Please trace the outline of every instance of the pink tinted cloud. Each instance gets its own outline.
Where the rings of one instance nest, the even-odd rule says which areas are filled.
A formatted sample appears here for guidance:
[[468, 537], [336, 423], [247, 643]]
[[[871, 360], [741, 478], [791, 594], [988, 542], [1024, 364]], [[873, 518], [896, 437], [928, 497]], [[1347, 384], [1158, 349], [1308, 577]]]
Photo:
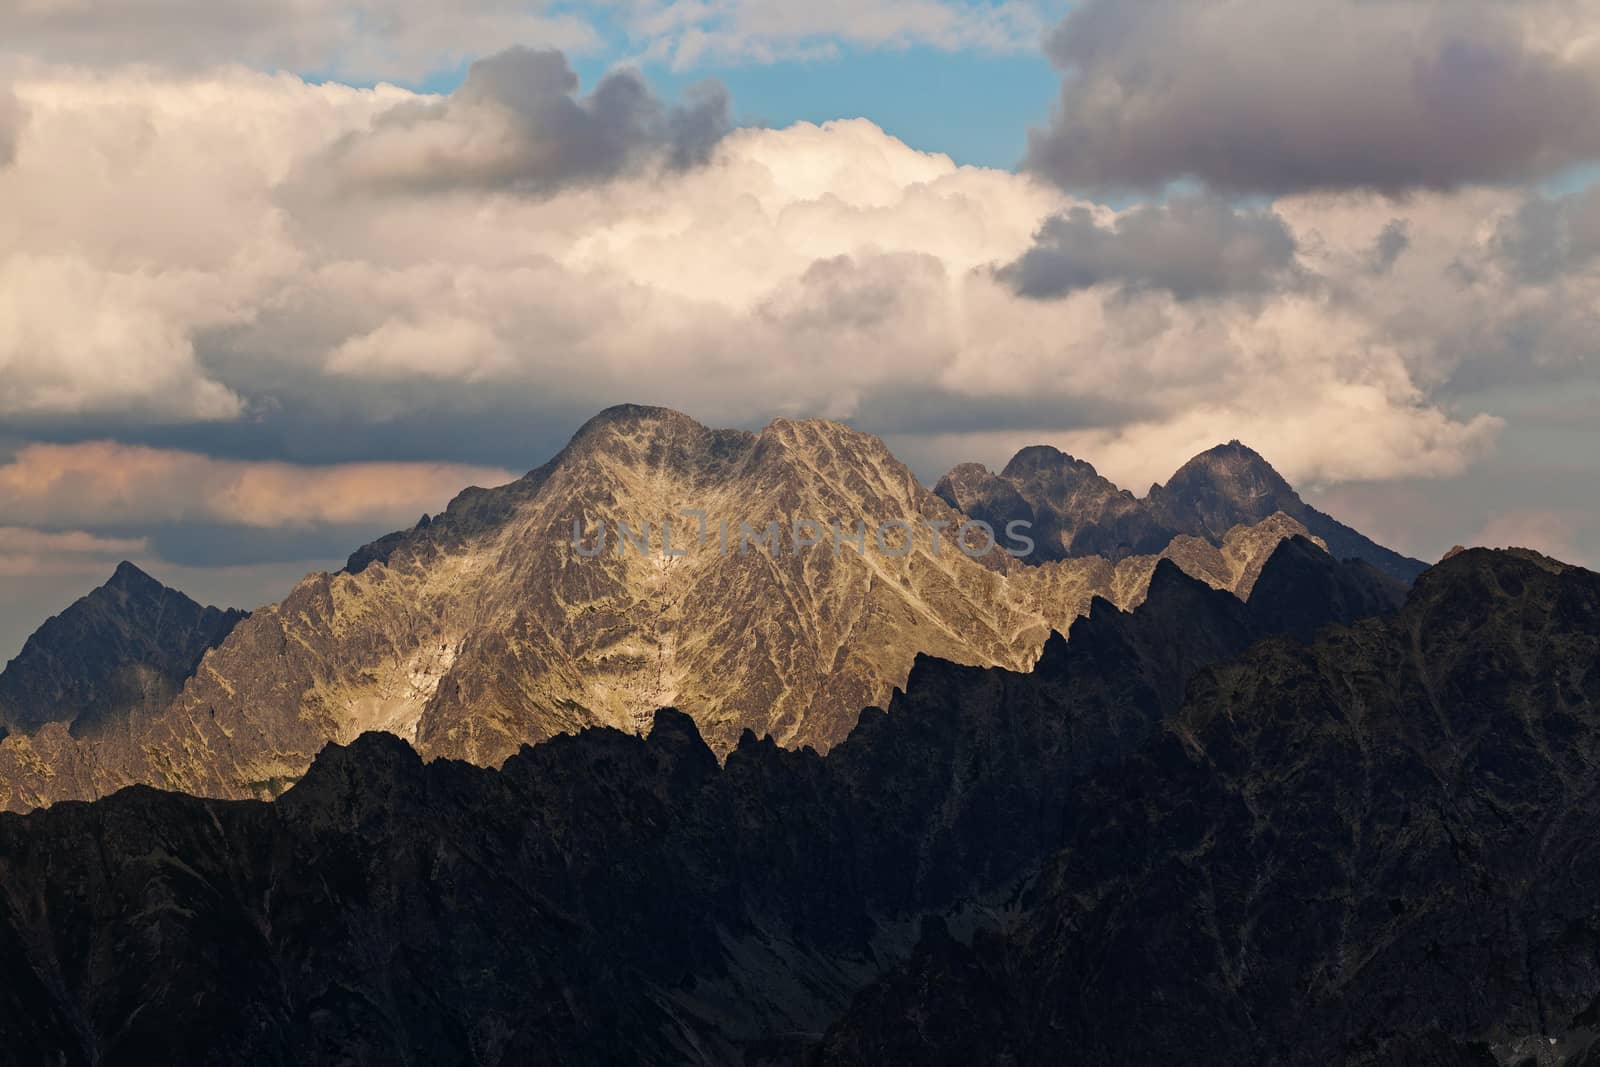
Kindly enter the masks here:
[[262, 528], [287, 528], [329, 524], [413, 522], [420, 514], [438, 510], [464, 487], [501, 485], [517, 476], [508, 470], [446, 463], [356, 463], [322, 466], [217, 459], [196, 453], [106, 442], [90, 442], [66, 445], [36, 444], [23, 447], [0, 467], [0, 511], [10, 522], [43, 527], [92, 527], [163, 522], [219, 522]]

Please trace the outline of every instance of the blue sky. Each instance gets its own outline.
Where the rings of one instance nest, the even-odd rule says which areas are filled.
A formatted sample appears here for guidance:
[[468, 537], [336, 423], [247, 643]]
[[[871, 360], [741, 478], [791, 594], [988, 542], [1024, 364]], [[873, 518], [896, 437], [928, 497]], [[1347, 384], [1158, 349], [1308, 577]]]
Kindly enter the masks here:
[[[959, 163], [1011, 169], [1022, 157], [1028, 127], [1044, 122], [1059, 85], [1059, 76], [1040, 52], [1009, 54], [951, 53], [922, 46], [897, 50], [870, 52], [857, 48], [843, 49], [837, 58], [712, 68], [686, 75], [663, 70], [650, 71], [651, 80], [671, 95], [706, 76], [721, 80], [733, 95], [736, 118], [743, 124], [784, 126], [796, 121], [824, 122], [830, 119], [865, 117], [915, 148], [946, 153]], [[598, 57], [575, 63], [586, 84], [592, 84], [608, 64]]]
[[[742, 125], [786, 126], [797, 121], [820, 123], [833, 119], [865, 117], [914, 148], [948, 154], [958, 163], [1012, 169], [1023, 156], [1028, 128], [1044, 123], [1060, 87], [1060, 76], [1039, 46], [1004, 51], [948, 49], [922, 44], [873, 46], [831, 41], [817, 57], [754, 61], [703, 61], [686, 70], [639, 58], [622, 33], [601, 18], [593, 24], [605, 41], [604, 47], [567, 53], [586, 90], [615, 65], [636, 65], [665, 97], [675, 97], [697, 82], [716, 79], [732, 94], [736, 121]], [[416, 81], [396, 80], [410, 88], [437, 93], [450, 93], [465, 78], [467, 62]], [[1063, 3], [1036, 4], [1046, 22], [1067, 9]], [[341, 76], [336, 81], [372, 85], [372, 81]]]

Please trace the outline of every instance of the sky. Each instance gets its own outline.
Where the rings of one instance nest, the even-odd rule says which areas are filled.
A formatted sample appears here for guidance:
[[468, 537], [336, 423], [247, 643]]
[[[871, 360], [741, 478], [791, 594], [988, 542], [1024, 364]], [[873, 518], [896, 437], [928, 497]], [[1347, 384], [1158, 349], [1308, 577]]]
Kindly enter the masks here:
[[544, 462], [589, 415], [620, 401], [671, 405], [709, 424], [758, 428], [775, 416], [829, 416], [879, 434], [928, 482], [963, 460], [999, 466], [1023, 444], [1054, 443], [1140, 494], [1204, 447], [1238, 437], [1259, 450], [1314, 502], [1389, 545], [1429, 560], [1459, 544], [1524, 545], [1588, 566], [1600, 564], [1600, 186], [1600, 0], [615, 0], [591, 5], [500, 0], [14, 0], [0, 3], [0, 657], [126, 558], [204, 601], [253, 608], [473, 484], [498, 484]]

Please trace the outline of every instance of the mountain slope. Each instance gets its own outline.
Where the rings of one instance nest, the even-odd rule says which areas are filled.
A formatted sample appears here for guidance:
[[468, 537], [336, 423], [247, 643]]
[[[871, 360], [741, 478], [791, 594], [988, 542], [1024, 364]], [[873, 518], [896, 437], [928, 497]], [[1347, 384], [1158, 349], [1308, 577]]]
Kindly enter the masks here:
[[[161, 1062], [285, 1063], [742, 1063], [791, 1050], [840, 1015], [853, 992], [908, 952], [924, 913], [966, 928], [1014, 911], [1017, 893], [1071, 820], [1072, 780], [1139, 747], [1181, 703], [1188, 677], [1259, 639], [1266, 614], [1163, 563], [1155, 569], [1147, 602], [1127, 614], [1098, 599], [1067, 640], [1051, 638], [1031, 675], [921, 659], [887, 712], [869, 708], [830, 755], [785, 750], [746, 732], [721, 766], [686, 715], [659, 711], [647, 738], [603, 727], [522, 750], [497, 772], [443, 759], [426, 765], [399, 739], [376, 733], [325, 750], [298, 784], [274, 803], [209, 801], [136, 787], [95, 803], [0, 817], [0, 1040], [12, 1062], [116, 1065]], [[1280, 552], [1268, 563], [1261, 583], [1278, 588], [1277, 568], [1341, 567], [1330, 558]]]
[[31, 733], [50, 723], [61, 723], [76, 734], [92, 733], [105, 726], [121, 724], [138, 711], [155, 711], [170, 702], [207, 652], [221, 643], [247, 613], [202, 606], [124, 561], [107, 582], [44, 623], [0, 674], [0, 738], [9, 732]]
[[1041, 532], [1033, 558], [1036, 562], [1087, 555], [1117, 559], [1151, 550], [1182, 534], [1218, 543], [1235, 526], [1256, 524], [1279, 512], [1297, 520], [1339, 559], [1362, 559], [1392, 578], [1410, 584], [1428, 565], [1393, 552], [1304, 502], [1292, 487], [1257, 453], [1235, 440], [1193, 457], [1164, 485], [1153, 486], [1144, 500], [1118, 488], [1089, 465], [1046, 445], [1022, 449], [998, 476], [977, 464], [962, 464], [940, 480], [934, 492], [953, 507], [1001, 526], [1016, 518], [1034, 522]]
[[[356, 552], [342, 574], [310, 576], [281, 604], [261, 610], [234, 631], [168, 708], [144, 721], [129, 742], [97, 747], [51, 736], [20, 753], [0, 743], [0, 796], [9, 809], [95, 796], [135, 781], [217, 797], [271, 796], [299, 776], [322, 747], [378, 728], [405, 737], [423, 753], [496, 766], [522, 745], [595, 724], [641, 732], [661, 705], [688, 706], [715, 752], [729, 753], [746, 728], [790, 747], [828, 748], [847, 735], [858, 707], [885, 702], [921, 652], [958, 662], [1027, 669], [1052, 629], [1065, 629], [1099, 595], [1127, 608], [1140, 603], [1158, 557], [1079, 558], [1031, 568], [999, 550], [975, 560], [950, 545], [964, 518], [931, 493], [877, 439], [832, 422], [779, 420], [758, 434], [707, 429], [686, 416], [661, 409], [622, 406], [592, 419], [554, 460], [507, 487], [467, 490], [442, 514]], [[1281, 515], [1219, 539], [1176, 538], [1161, 553], [1214, 586], [1245, 593], [1277, 543], [1306, 529]], [[800, 552], [740, 549], [739, 528], [795, 519], [853, 527], [905, 521], [917, 528], [910, 552], [884, 551], [869, 533], [865, 551], [835, 543]], [[574, 524], [591, 539], [602, 522], [612, 531], [607, 551], [588, 559], [573, 544]], [[617, 522], [651, 530], [650, 552], [618, 551]], [[705, 513], [709, 529], [705, 544], [692, 543], [686, 508]], [[668, 559], [661, 550], [664, 521], [675, 521], [674, 545], [691, 551]], [[927, 523], [945, 524], [939, 548]], [[718, 527], [730, 526], [726, 551]]]
[[964, 1063], [1063, 1062], [1285, 1064], [1591, 1064], [1600, 1009], [1600, 874], [1593, 829], [1600, 817], [1600, 576], [1525, 552], [1460, 553], [1422, 577], [1401, 614], [1326, 632], [1312, 645], [1273, 640], [1197, 679], [1187, 705], [1160, 737], [1077, 784], [1060, 851], [1047, 865], [1028, 914], [1004, 937], [955, 946], [932, 932], [911, 966], [864, 994], [827, 1040], [827, 1062], [913, 1062], [956, 1049], [925, 1023], [965, 1012], [1006, 1021], [994, 1042], [967, 1041]]

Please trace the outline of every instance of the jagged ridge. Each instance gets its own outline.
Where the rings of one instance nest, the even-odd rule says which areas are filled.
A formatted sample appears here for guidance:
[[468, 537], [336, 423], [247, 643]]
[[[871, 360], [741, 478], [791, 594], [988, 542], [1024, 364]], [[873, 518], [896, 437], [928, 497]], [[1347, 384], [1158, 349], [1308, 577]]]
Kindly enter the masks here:
[[1022, 449], [998, 476], [978, 464], [961, 464], [938, 482], [934, 491], [952, 507], [1000, 526], [1015, 518], [1033, 522], [1043, 532], [1032, 559], [1036, 562], [1092, 555], [1114, 559], [1157, 550], [1180, 534], [1220, 543], [1229, 530], [1281, 513], [1300, 523], [1339, 559], [1362, 559], [1391, 578], [1410, 584], [1428, 565], [1387, 549], [1304, 502], [1286, 480], [1259, 454], [1235, 440], [1193, 457], [1163, 485], [1154, 485], [1142, 501], [1098, 474], [1093, 466], [1046, 445]]
[[[851, 993], [908, 951], [921, 915], [933, 912], [964, 928], [1015, 907], [1016, 892], [1073, 818], [1073, 779], [1136, 748], [1178, 707], [1189, 675], [1248, 646], [1274, 612], [1207, 587], [1167, 561], [1156, 567], [1147, 601], [1129, 615], [1098, 598], [1067, 640], [1052, 638], [1031, 675], [921, 659], [887, 712], [870, 709], [830, 755], [787, 751], [746, 732], [721, 766], [687, 715], [660, 711], [647, 739], [599, 728], [523, 750], [498, 772], [444, 760], [427, 764], [394, 736], [373, 733], [324, 751], [301, 781], [274, 804], [208, 801], [135, 787], [96, 803], [0, 817], [0, 1041], [17, 1064], [520, 1062], [736, 1063], [802, 1045], [842, 1011]], [[1261, 581], [1269, 589], [1336, 584], [1275, 577], [1276, 570], [1339, 569], [1332, 559], [1284, 549], [1270, 560]]]
[[[931, 928], [910, 966], [864, 993], [825, 1042], [826, 1063], [920, 1062], [932, 1055], [974, 1064], [1078, 1062], [1237, 1064], [1590, 1067], [1600, 1004], [1600, 871], [1593, 839], [1600, 798], [1600, 576], [1523, 552], [1460, 552], [1422, 577], [1401, 614], [1326, 633], [1311, 646], [1276, 640], [1199, 676], [1187, 705], [1160, 737], [1078, 782], [1062, 837], [1067, 846], [1049, 861], [1026, 916], [1008, 934], [960, 946]], [[989, 1041], [947, 1022], [961, 1017], [995, 1020]]]
[[[625, 405], [592, 419], [554, 460], [507, 487], [464, 491], [443, 514], [359, 550], [342, 574], [310, 576], [280, 604], [261, 610], [235, 630], [170, 705], [114, 745], [47, 737], [0, 743], [0, 802], [13, 809], [100, 795], [135, 781], [218, 797], [272, 796], [298, 777], [321, 747], [379, 728], [413, 741], [422, 753], [496, 766], [523, 744], [596, 724], [640, 732], [660, 705], [690, 706], [715, 752], [728, 753], [746, 728], [792, 747], [830, 748], [849, 732], [852, 708], [885, 701], [921, 651], [958, 662], [1026, 669], [1052, 629], [1065, 629], [1099, 594], [1126, 608], [1141, 601], [1158, 556], [1074, 559], [1029, 567], [1001, 552], [973, 560], [945, 544], [938, 554], [925, 527], [905, 558], [851, 548], [782, 554], [720, 552], [714, 536], [686, 558], [660, 558], [660, 524], [690, 507], [735, 526], [802, 517], [851, 525], [899, 520], [960, 525], [964, 518], [932, 494], [874, 437], [822, 420], [778, 420], [759, 434], [709, 429], [676, 412]], [[1262, 563], [1282, 538], [1307, 532], [1295, 519], [1273, 515], [1221, 538], [1175, 537], [1161, 552], [1210, 584], [1246, 595]], [[571, 545], [574, 521], [586, 529], [620, 520], [655, 529], [655, 554], [581, 558]]]

